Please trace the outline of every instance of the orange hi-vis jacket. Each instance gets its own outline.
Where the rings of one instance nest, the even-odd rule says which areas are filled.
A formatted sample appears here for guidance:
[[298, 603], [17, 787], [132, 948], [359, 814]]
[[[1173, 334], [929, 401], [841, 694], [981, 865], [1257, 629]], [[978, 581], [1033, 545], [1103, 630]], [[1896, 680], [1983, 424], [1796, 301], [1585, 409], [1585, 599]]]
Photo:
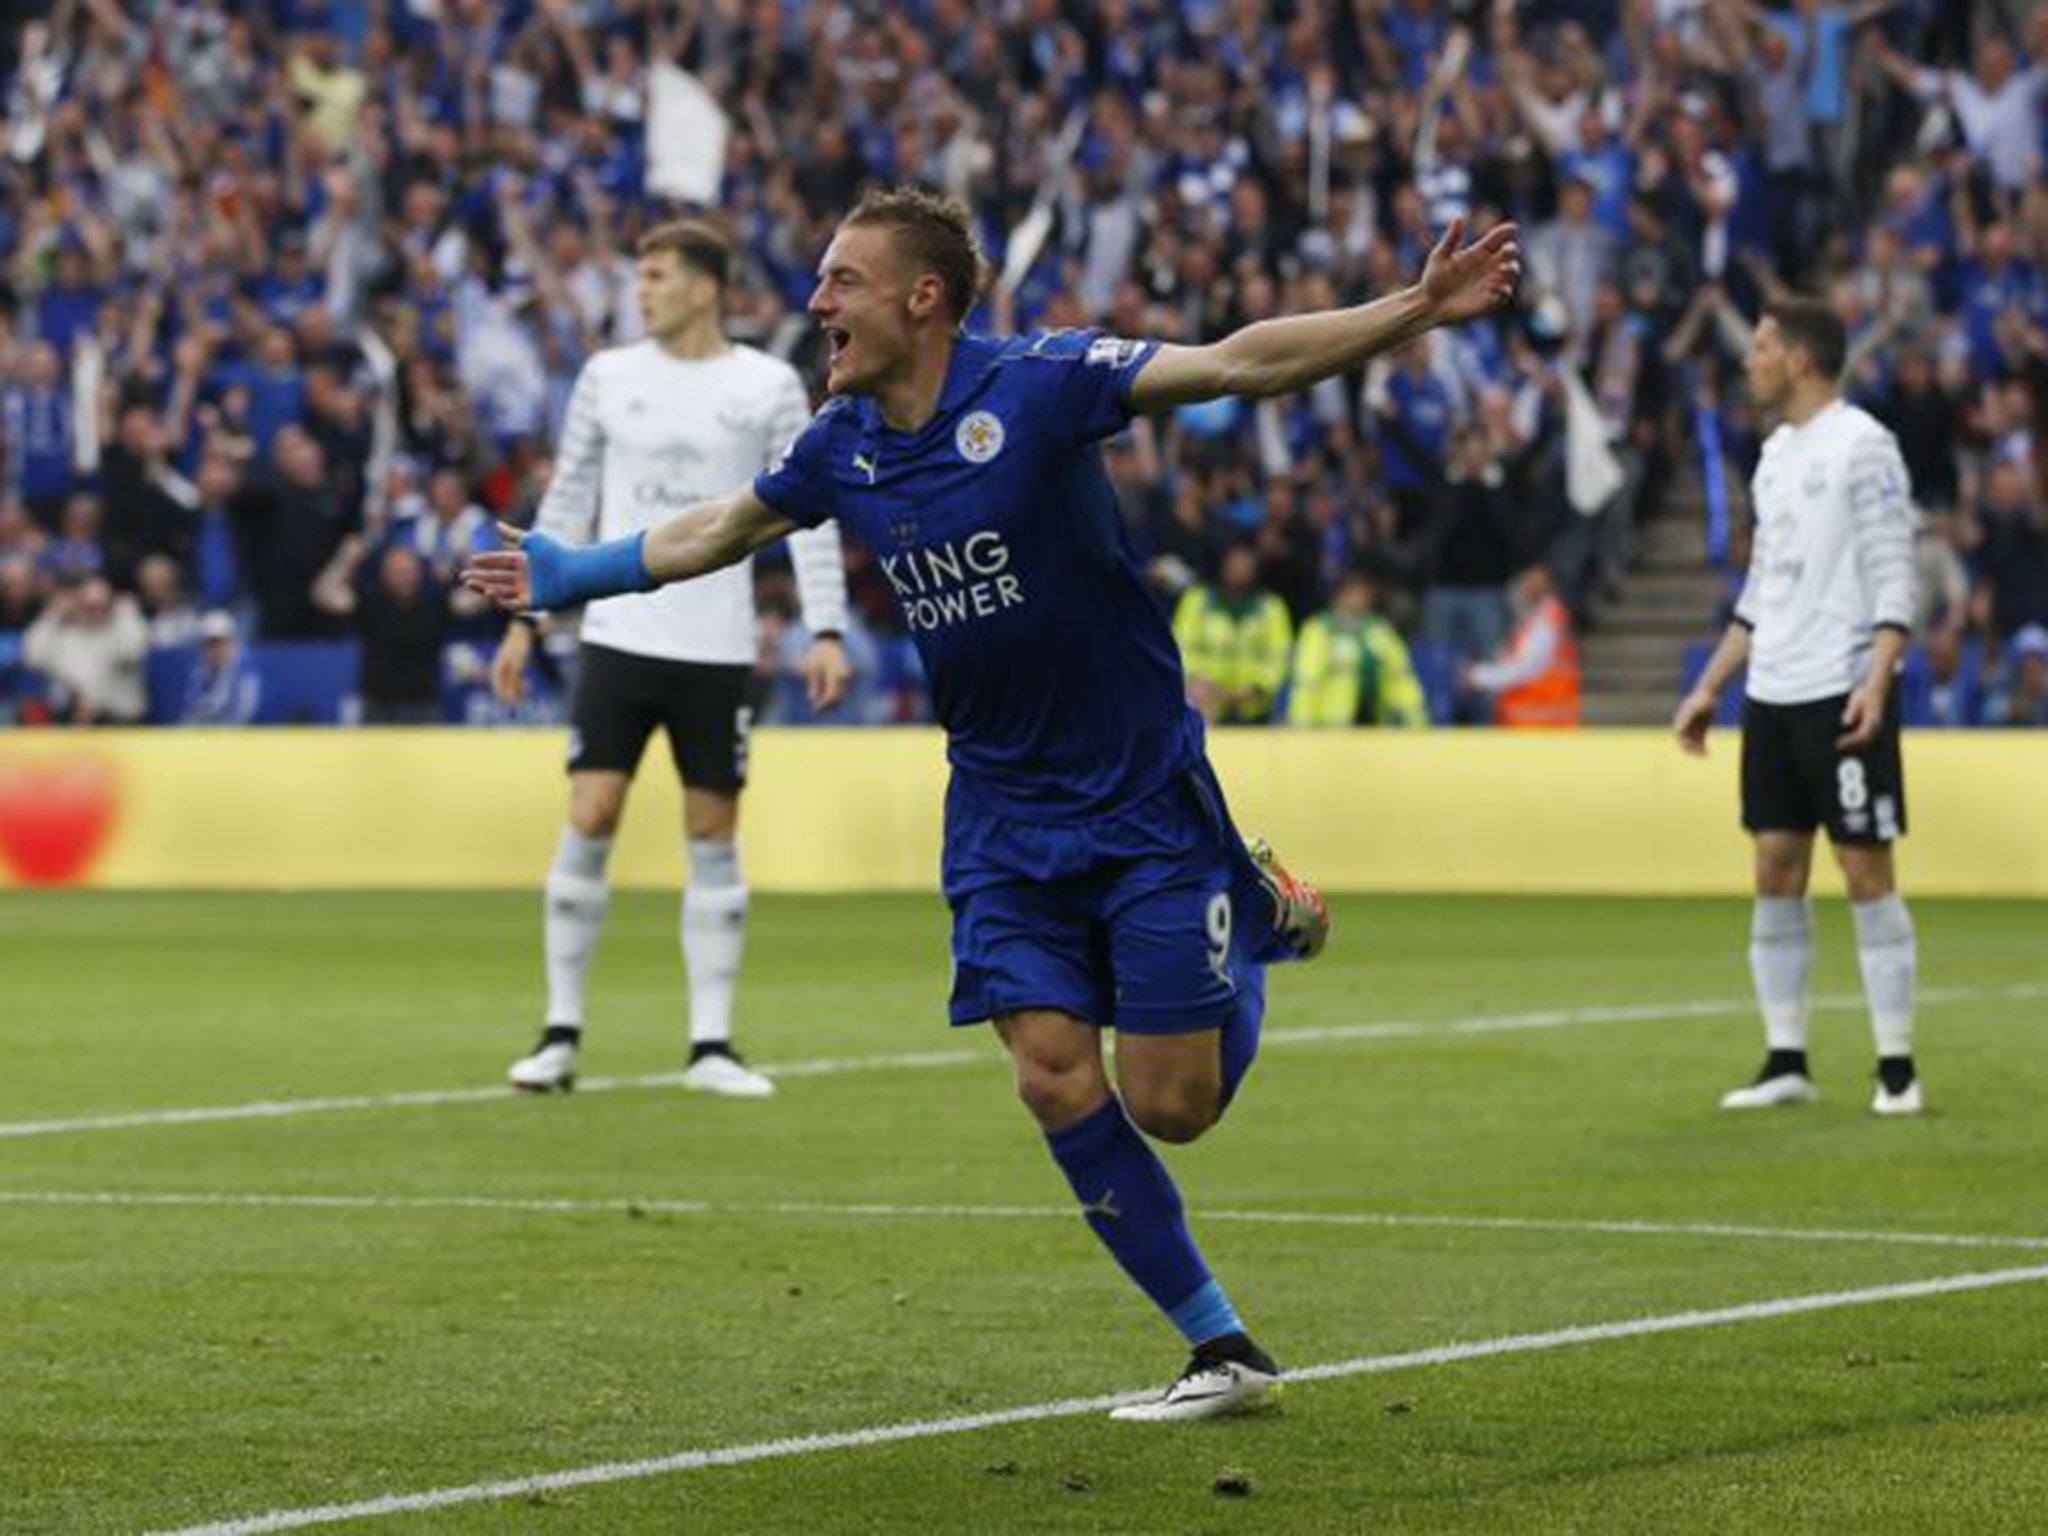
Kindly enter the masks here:
[[1534, 675], [1501, 691], [1496, 700], [1496, 721], [1503, 726], [1523, 728], [1568, 728], [1580, 725], [1580, 669], [1569, 611], [1559, 599], [1550, 595], [1520, 621], [1510, 639], [1505, 663], [1511, 667], [1548, 631], [1550, 654], [1548, 665]]

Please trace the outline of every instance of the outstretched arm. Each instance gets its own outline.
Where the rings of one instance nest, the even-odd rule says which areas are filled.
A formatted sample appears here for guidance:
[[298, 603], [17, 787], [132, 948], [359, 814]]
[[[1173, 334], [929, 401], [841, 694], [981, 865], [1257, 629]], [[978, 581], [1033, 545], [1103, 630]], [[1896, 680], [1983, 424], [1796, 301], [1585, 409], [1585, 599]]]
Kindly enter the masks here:
[[759, 498], [750, 484], [724, 497], [688, 508], [648, 531], [643, 552], [645, 566], [653, 586], [684, 580], [733, 564], [795, 530], [798, 525], [774, 511]]
[[1949, 76], [1944, 72], [1922, 67], [1898, 54], [1875, 28], [1863, 28], [1857, 33], [1871, 58], [1882, 72], [1900, 89], [1923, 100], [1932, 100], [1946, 92]]
[[1457, 218], [1432, 251], [1416, 284], [1366, 305], [1256, 322], [1215, 343], [1201, 346], [1162, 345], [1139, 372], [1131, 388], [1131, 409], [1141, 414], [1228, 395], [1259, 398], [1285, 395], [1324, 379], [1355, 370], [1371, 358], [1436, 327], [1470, 321], [1511, 297], [1521, 272], [1521, 250], [1515, 225], [1501, 224], [1473, 243], [1462, 244], [1466, 224]]
[[728, 566], [792, 531], [796, 525], [767, 507], [749, 485], [728, 495], [689, 507], [648, 530], [591, 546], [570, 546], [543, 534], [500, 524], [500, 534], [514, 548], [475, 555], [463, 572], [464, 584], [503, 608], [514, 611], [567, 608], [607, 596], [652, 589]]

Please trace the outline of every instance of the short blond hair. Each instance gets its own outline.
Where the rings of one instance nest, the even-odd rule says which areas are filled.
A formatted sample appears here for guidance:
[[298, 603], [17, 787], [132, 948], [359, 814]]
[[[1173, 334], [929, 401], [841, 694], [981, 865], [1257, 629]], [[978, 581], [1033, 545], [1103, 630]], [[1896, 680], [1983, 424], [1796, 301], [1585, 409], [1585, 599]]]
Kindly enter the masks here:
[[894, 232], [901, 248], [916, 264], [937, 274], [943, 287], [947, 304], [955, 320], [963, 320], [975, 305], [984, 281], [987, 266], [967, 206], [955, 198], [913, 186], [869, 191], [843, 221], [842, 227], [884, 227]]

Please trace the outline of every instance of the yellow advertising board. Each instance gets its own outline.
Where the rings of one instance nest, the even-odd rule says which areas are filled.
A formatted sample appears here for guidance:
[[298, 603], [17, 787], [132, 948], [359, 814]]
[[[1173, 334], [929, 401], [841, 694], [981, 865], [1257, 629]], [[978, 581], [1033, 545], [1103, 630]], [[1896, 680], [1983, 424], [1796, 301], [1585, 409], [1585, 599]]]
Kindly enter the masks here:
[[[119, 889], [532, 888], [541, 880], [565, 806], [561, 734], [542, 730], [279, 730], [8, 733], [0, 738], [0, 883], [72, 883]], [[1747, 890], [1748, 847], [1737, 826], [1735, 734], [1720, 733], [1706, 761], [1682, 756], [1664, 732], [1317, 732], [1219, 731], [1211, 750], [1241, 826], [1266, 832], [1294, 865], [1334, 890], [1397, 893], [1735, 894]], [[750, 884], [765, 892], [935, 889], [945, 768], [940, 736], [925, 730], [766, 730], [756, 736], [741, 833]], [[2048, 733], [1910, 733], [1906, 751], [1911, 832], [1901, 852], [1903, 882], [1912, 894], [2048, 896]], [[612, 869], [621, 886], [673, 887], [682, 876], [679, 794], [657, 743], [628, 811]]]

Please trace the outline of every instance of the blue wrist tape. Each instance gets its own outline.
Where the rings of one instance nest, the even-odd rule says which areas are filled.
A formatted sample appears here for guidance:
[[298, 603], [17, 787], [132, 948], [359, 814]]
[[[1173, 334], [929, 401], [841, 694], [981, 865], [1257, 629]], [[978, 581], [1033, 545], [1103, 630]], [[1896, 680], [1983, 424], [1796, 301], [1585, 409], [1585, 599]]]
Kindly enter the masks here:
[[543, 533], [529, 533], [523, 547], [528, 557], [532, 607], [538, 609], [570, 608], [606, 596], [653, 590], [658, 584], [647, 571], [642, 548], [647, 534], [644, 530], [629, 536], [589, 546], [569, 546]]

